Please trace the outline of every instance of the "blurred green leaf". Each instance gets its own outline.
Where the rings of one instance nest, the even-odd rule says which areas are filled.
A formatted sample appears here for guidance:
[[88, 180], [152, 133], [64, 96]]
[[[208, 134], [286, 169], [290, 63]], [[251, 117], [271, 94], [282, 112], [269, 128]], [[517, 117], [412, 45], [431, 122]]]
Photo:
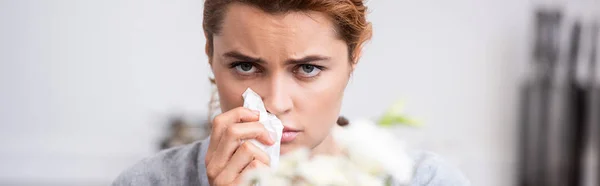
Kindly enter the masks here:
[[387, 110], [385, 112], [378, 122], [379, 125], [385, 127], [389, 127], [399, 125], [409, 126], [416, 127], [421, 126], [421, 122], [420, 122], [404, 113], [404, 102], [402, 101], [397, 101]]

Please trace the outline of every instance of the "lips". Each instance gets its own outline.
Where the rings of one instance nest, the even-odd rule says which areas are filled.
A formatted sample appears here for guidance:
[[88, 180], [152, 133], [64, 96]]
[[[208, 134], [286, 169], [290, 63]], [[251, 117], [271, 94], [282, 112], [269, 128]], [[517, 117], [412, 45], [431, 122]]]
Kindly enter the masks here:
[[297, 135], [302, 131], [297, 129], [296, 129], [286, 126], [285, 125], [282, 133], [281, 142], [282, 143], [289, 143], [296, 139]]
[[286, 126], [284, 126], [283, 132], [298, 132], [301, 131], [292, 127]]

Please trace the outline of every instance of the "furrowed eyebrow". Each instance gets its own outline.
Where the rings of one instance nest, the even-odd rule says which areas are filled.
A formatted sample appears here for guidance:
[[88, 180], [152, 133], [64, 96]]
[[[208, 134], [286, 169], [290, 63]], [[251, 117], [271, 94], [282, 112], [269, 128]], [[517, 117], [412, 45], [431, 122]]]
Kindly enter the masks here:
[[[249, 55], [244, 54], [238, 51], [231, 51], [224, 54], [222, 55], [225, 57], [229, 58], [233, 58], [240, 61], [256, 63], [262, 64], [260, 63], [265, 63], [267, 62], [261, 59], [262, 58], [253, 57]], [[330, 57], [319, 55], [308, 55], [310, 56], [306, 56], [299, 59], [290, 59], [286, 60], [285, 64], [301, 64], [313, 62], [318, 61], [326, 61], [331, 59]]]
[[301, 64], [308, 63], [316, 61], [325, 61], [330, 60], [330, 57], [318, 55], [311, 55], [298, 59], [290, 59], [286, 61], [286, 64]]
[[231, 51], [224, 54], [222, 55], [225, 57], [234, 58], [234, 59], [246, 62], [261, 63], [265, 63], [265, 61], [259, 58], [249, 56], [249, 55], [242, 54], [241, 52], [235, 51]]

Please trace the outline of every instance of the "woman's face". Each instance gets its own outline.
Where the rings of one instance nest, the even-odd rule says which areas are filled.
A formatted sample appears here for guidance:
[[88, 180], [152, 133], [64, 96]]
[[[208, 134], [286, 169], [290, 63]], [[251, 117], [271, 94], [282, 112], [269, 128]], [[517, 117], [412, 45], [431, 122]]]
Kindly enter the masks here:
[[223, 112], [243, 105], [242, 93], [249, 87], [262, 96], [267, 111], [274, 114], [280, 119], [287, 130], [298, 131], [292, 139], [286, 142], [282, 142], [281, 149], [282, 154], [299, 147], [315, 148], [329, 135], [332, 128], [336, 123], [341, 105], [343, 94], [353, 67], [349, 62], [347, 44], [337, 36], [333, 24], [325, 14], [314, 12], [292, 12], [284, 14], [270, 14], [251, 6], [240, 4], [230, 4], [224, 18], [221, 31], [218, 35], [213, 36], [213, 54], [211, 64], [219, 94], [221, 107]]

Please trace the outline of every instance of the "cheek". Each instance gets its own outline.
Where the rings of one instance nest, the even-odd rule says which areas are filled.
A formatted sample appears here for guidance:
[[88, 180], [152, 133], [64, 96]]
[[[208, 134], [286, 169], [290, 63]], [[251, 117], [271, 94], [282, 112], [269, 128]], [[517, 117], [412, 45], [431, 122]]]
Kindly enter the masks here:
[[213, 72], [215, 76], [215, 80], [218, 92], [220, 105], [222, 112], [226, 112], [232, 109], [243, 105], [242, 93], [245, 91], [247, 86], [243, 85], [243, 82], [238, 81], [232, 76], [227, 68], [223, 68], [213, 67]]
[[304, 123], [307, 130], [311, 131], [315, 134], [319, 133], [320, 136], [326, 135], [331, 127], [335, 124], [338, 118], [343, 98], [343, 94], [347, 84], [348, 78], [346, 71], [341, 71], [334, 74], [331, 74], [323, 77], [316, 82], [302, 86], [301, 89], [303, 94], [297, 96], [299, 97], [295, 105], [302, 119], [305, 119]]

